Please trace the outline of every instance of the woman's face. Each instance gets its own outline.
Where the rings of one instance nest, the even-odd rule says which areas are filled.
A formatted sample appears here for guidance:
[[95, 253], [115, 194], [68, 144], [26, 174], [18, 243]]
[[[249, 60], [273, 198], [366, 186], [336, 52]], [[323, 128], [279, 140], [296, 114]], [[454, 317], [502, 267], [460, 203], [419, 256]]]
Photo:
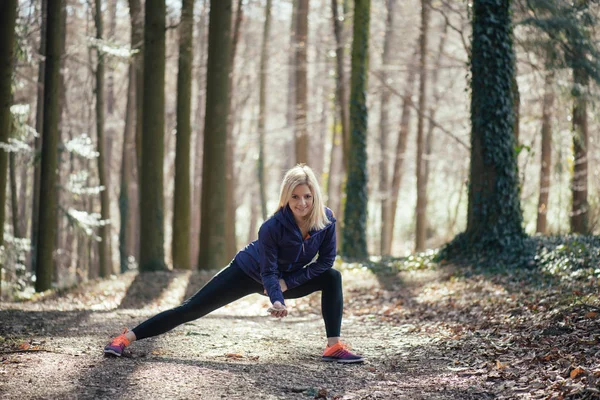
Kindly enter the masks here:
[[290, 198], [288, 204], [293, 213], [296, 220], [304, 219], [308, 216], [312, 209], [314, 203], [314, 199], [311, 191], [309, 187], [305, 184], [301, 184], [296, 187], [293, 191]]

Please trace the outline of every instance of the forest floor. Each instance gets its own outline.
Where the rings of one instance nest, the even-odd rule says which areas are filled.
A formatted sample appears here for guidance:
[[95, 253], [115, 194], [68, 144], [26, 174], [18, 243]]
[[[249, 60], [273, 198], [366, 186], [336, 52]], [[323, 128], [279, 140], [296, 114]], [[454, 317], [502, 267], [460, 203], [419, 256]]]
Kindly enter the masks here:
[[355, 365], [330, 364], [319, 360], [325, 344], [319, 293], [289, 303], [291, 316], [279, 321], [267, 316], [267, 298], [259, 295], [249, 296], [199, 320], [181, 326], [166, 334], [132, 344], [126, 358], [103, 357], [103, 346], [124, 327], [131, 327], [157, 312], [176, 305], [197, 290], [213, 274], [208, 272], [160, 272], [139, 274], [132, 272], [21, 302], [7, 302], [0, 304], [0, 398], [7, 399], [234, 399], [513, 399], [517, 398], [548, 399], [600, 398], [600, 320], [598, 302], [599, 285], [596, 278], [566, 282], [540, 279], [541, 272], [487, 274], [452, 266], [426, 263], [400, 271], [384, 264], [366, 266], [340, 263], [336, 267], [343, 271], [345, 295], [343, 336], [355, 351], [365, 356], [366, 363]]

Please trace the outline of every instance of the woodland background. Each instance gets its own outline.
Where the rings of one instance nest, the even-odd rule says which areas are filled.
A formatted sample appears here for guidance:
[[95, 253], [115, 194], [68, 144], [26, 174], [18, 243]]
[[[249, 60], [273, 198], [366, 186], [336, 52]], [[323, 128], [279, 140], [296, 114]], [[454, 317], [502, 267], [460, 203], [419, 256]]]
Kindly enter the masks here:
[[[282, 173], [298, 162], [307, 162], [319, 176], [327, 203], [340, 221], [340, 254], [363, 259], [367, 256], [402, 257], [440, 247], [462, 232], [481, 232], [469, 225], [469, 182], [473, 182], [473, 139], [478, 135], [474, 105], [493, 94], [473, 92], [475, 24], [474, 10], [478, 5], [507, 24], [506, 55], [497, 54], [499, 65], [511, 74], [502, 77], [487, 69], [482, 79], [510, 87], [511, 114], [500, 110], [494, 119], [515, 124], [502, 131], [517, 164], [516, 181], [508, 183], [518, 196], [517, 237], [549, 238], [574, 233], [587, 236], [579, 241], [587, 252], [600, 231], [600, 125], [597, 116], [597, 23], [600, 7], [593, 1], [516, 0], [508, 1], [382, 0], [365, 1], [309, 0], [170, 1], [148, 0], [14, 0], [2, 2], [2, 29], [15, 28], [2, 35], [3, 51], [12, 46], [9, 68], [10, 84], [1, 94], [3, 105], [10, 105], [10, 128], [2, 131], [7, 168], [4, 208], [3, 296], [30, 296], [32, 292], [75, 285], [85, 280], [135, 269], [146, 270], [224, 267], [238, 249], [256, 238], [259, 225], [275, 210]], [[494, 239], [482, 247], [519, 253], [524, 246], [505, 242], [503, 228], [492, 225]], [[48, 152], [56, 152], [55, 167], [44, 163], [43, 140]], [[483, 42], [494, 54], [494, 44], [483, 36]], [[502, 167], [515, 170], [510, 159]], [[347, 205], [360, 208], [354, 215]]]

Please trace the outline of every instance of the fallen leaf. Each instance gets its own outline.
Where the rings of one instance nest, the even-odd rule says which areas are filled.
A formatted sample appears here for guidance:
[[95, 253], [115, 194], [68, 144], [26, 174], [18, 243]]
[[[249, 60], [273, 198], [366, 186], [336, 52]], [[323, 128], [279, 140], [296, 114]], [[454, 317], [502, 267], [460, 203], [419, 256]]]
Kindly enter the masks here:
[[508, 365], [508, 363], [503, 363], [498, 360], [496, 360], [496, 367], [499, 369], [503, 369], [507, 367]]
[[317, 394], [315, 397], [315, 399], [326, 399], [328, 394], [328, 393], [327, 389], [322, 388], [320, 389], [319, 389]]
[[580, 375], [585, 373], [585, 370], [580, 367], [576, 367], [578, 368], [573, 369], [570, 374], [570, 378], [573, 379], [577, 378]]
[[228, 353], [224, 355], [227, 358], [234, 359], [238, 360], [237, 359], [245, 358], [244, 357], [242, 354], [236, 353]]
[[26, 342], [24, 342], [19, 346], [19, 350], [27, 350], [31, 347], [30, 343]]
[[597, 317], [598, 316], [598, 312], [592, 311], [590, 312], [589, 312], [585, 314], [585, 318], [587, 318], [592, 319]]

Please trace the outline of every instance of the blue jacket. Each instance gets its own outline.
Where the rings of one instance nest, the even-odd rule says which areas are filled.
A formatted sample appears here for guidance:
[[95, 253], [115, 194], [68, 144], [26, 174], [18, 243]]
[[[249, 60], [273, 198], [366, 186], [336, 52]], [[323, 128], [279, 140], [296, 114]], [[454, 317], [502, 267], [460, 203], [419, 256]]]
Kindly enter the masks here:
[[[235, 262], [251, 277], [264, 286], [272, 303], [279, 301], [284, 305], [284, 299], [278, 279], [284, 279], [289, 290], [296, 287], [319, 275], [333, 266], [336, 254], [336, 247], [335, 220], [332, 210], [325, 208], [326, 214], [330, 222], [325, 228], [318, 230], [311, 230], [308, 237], [304, 240], [290, 208], [286, 206], [277, 212], [260, 226], [258, 239], [247, 246], [236, 255]], [[318, 252], [318, 258], [313, 261]]]

